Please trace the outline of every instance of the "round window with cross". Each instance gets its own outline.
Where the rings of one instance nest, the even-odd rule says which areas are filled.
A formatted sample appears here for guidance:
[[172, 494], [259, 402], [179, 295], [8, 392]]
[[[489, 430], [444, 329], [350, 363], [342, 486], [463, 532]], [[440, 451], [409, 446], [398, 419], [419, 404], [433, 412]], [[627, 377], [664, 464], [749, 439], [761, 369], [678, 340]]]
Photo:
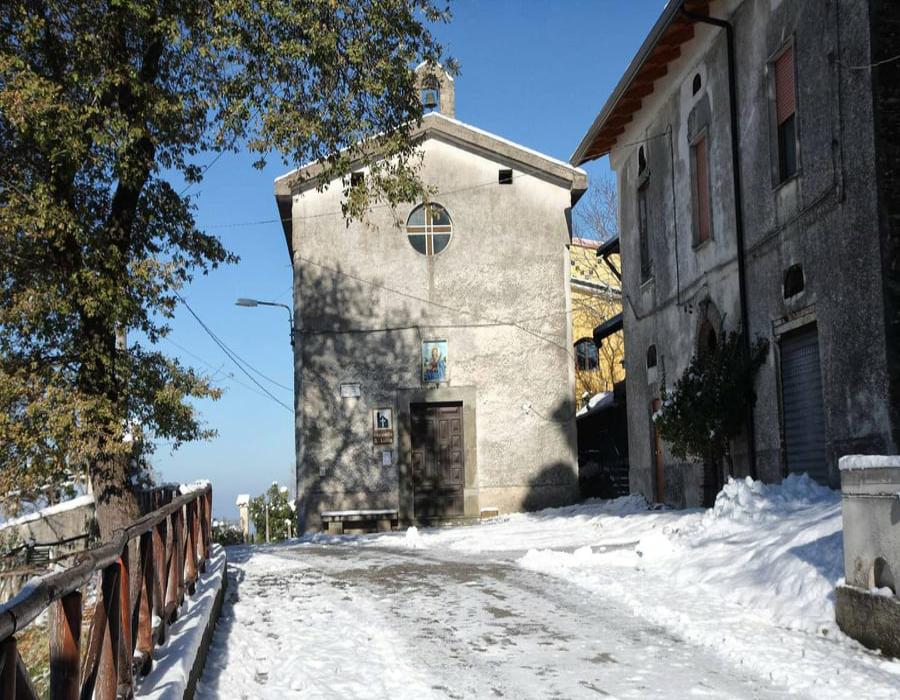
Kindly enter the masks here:
[[406, 226], [406, 230], [409, 242], [415, 250], [422, 254], [430, 256], [438, 254], [448, 246], [452, 235], [452, 224], [449, 214], [441, 205], [433, 203], [427, 203], [417, 206], [410, 214]]

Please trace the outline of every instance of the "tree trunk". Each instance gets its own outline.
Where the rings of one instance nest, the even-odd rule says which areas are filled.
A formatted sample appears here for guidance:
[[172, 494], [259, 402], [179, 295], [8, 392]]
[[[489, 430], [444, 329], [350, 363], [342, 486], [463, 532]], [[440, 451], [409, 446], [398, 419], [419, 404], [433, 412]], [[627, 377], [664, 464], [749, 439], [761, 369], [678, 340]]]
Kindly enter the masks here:
[[136, 495], [129, 485], [129, 459], [127, 455], [111, 457], [107, 462], [93, 464], [90, 475], [95, 501], [95, 511], [101, 540], [106, 543], [119, 531], [140, 517], [140, 509]]

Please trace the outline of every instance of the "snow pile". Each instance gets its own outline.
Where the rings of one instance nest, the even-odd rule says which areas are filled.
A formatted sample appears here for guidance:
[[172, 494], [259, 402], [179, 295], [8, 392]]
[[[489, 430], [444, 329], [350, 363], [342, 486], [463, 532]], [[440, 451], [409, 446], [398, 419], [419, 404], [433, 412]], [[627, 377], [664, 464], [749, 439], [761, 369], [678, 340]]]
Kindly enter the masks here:
[[[607, 600], [623, 604], [636, 614], [799, 692], [813, 691], [823, 697], [843, 696], [839, 688], [870, 689], [869, 696], [890, 697], [900, 686], [900, 663], [884, 661], [844, 636], [835, 625], [833, 589], [843, 576], [842, 528], [840, 495], [804, 476], [791, 476], [780, 485], [767, 485], [751, 480], [729, 480], [710, 510], [631, 513], [614, 519], [603, 515], [593, 523], [613, 542], [623, 542], [626, 534], [637, 539], [635, 547], [609, 546], [580, 547], [573, 552], [532, 549], [518, 561], [521, 566], [572, 581]], [[839, 662], [831, 655], [845, 655]]]
[[668, 572], [677, 586], [703, 586], [709, 592], [742, 607], [754, 610], [755, 614], [781, 627], [830, 634], [838, 632], [834, 617], [833, 589], [843, 574], [842, 526], [839, 494], [816, 483], [805, 475], [790, 475], [780, 486], [768, 486], [754, 480], [729, 480], [712, 508], [696, 521], [658, 533], [668, 544], [657, 542], [651, 551], [641, 551], [643, 568]]
[[414, 526], [410, 526], [407, 530], [403, 542], [405, 547], [411, 549], [422, 549], [426, 547], [419, 532], [418, 528]]
[[[571, 548], [594, 544], [602, 535], [607, 523], [627, 515], [648, 512], [648, 503], [640, 496], [628, 496], [609, 501], [593, 500], [579, 505], [548, 509], [534, 513], [505, 514], [491, 519], [475, 527], [458, 527], [415, 531], [422, 548], [446, 547], [453, 551], [475, 554], [485, 552], [517, 552], [533, 548]], [[403, 537], [403, 533], [390, 533], [365, 542], [370, 545], [387, 547], [408, 546], [408, 542], [400, 545], [398, 538]], [[616, 533], [631, 544], [639, 539], [639, 534], [633, 537], [627, 526]]]
[[646, 514], [637, 516], [645, 525], [643, 533], [624, 523], [603, 523], [610, 534], [617, 530], [640, 535], [633, 551], [616, 553], [613, 558], [603, 551], [590, 556], [552, 552], [530, 551], [522, 561], [522, 565], [554, 573], [554, 569], [593, 568], [608, 569], [608, 565], [622, 565], [641, 571], [646, 576], [664, 578], [670, 588], [692, 590], [706, 597], [733, 603], [780, 627], [835, 635], [833, 588], [843, 574], [840, 495], [803, 476], [792, 475], [775, 487], [751, 480], [730, 480], [717, 498], [714, 507], [704, 512], [691, 511], [669, 512], [664, 519], [652, 519]]
[[790, 474], [780, 485], [767, 485], [759, 481], [755, 481], [748, 477], [742, 480], [730, 479], [723, 489], [717, 496], [714, 506], [704, 517], [705, 521], [710, 522], [716, 520], [731, 520], [739, 522], [770, 522], [791, 514], [799, 508], [820, 503], [840, 503], [840, 494], [819, 484], [804, 474]]

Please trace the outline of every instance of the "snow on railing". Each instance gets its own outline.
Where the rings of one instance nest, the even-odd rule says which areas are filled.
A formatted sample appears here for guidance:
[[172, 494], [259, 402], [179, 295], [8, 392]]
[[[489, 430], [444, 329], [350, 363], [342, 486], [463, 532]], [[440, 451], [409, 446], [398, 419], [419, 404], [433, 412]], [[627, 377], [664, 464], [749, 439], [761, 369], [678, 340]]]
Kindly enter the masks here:
[[[17, 646], [15, 635], [49, 609], [50, 697], [69, 699], [93, 697], [102, 700], [133, 696], [135, 672], [145, 676], [152, 668], [154, 648], [165, 643], [167, 626], [174, 622], [186, 594], [193, 594], [198, 576], [204, 572], [210, 544], [212, 493], [211, 486], [206, 484], [174, 499], [168, 504], [138, 519], [110, 542], [78, 556], [71, 568], [32, 579], [13, 599], [0, 606], [0, 698], [38, 698]], [[83, 597], [80, 589], [97, 576], [97, 598], [83, 655], [81, 647]]]

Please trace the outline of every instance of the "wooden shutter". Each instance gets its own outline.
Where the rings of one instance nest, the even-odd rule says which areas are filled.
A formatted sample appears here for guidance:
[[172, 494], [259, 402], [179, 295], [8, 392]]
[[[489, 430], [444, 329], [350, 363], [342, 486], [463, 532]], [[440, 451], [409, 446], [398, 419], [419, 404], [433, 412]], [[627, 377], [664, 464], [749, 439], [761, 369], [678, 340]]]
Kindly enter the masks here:
[[695, 182], [694, 186], [697, 208], [697, 244], [710, 239], [710, 204], [708, 158], [706, 138], [704, 135], [694, 145], [695, 164], [694, 171]]
[[793, 47], [789, 46], [775, 62], [776, 113], [777, 123], [781, 124], [794, 114], [796, 105], [794, 55]]

